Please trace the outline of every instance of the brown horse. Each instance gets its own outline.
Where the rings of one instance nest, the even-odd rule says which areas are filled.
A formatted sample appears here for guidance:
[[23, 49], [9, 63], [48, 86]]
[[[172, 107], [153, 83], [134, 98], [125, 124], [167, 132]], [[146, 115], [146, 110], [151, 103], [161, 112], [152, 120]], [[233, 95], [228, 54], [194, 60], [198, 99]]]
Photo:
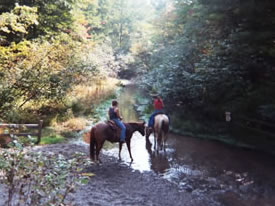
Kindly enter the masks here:
[[154, 125], [153, 129], [147, 128], [146, 129], [146, 141], [149, 141], [149, 137], [152, 132], [154, 133], [154, 148], [158, 151], [164, 149], [165, 151], [165, 145], [167, 140], [169, 129], [169, 119], [167, 115], [163, 114], [157, 114], [154, 118]]
[[[112, 128], [108, 123], [104, 122], [100, 122], [93, 126], [90, 133], [90, 138], [91, 136], [90, 143], [90, 157], [93, 162], [95, 159], [95, 148], [96, 150], [96, 161], [100, 162], [99, 158], [99, 154], [105, 141], [106, 140], [107, 140], [113, 143], [118, 142], [119, 142], [119, 159], [121, 159], [121, 154], [122, 144], [120, 141], [119, 135]], [[131, 122], [123, 124], [126, 126], [126, 139], [125, 139], [129, 153], [131, 160], [133, 161], [132, 155], [131, 152], [130, 144], [133, 133], [137, 131], [143, 136], [145, 135], [145, 122], [140, 123], [136, 122]]]

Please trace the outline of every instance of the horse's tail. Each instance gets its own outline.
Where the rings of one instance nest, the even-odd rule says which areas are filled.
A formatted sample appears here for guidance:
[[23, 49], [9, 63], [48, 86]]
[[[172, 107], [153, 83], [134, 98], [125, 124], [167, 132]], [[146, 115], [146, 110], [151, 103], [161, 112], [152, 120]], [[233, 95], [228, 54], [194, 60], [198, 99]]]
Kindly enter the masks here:
[[169, 131], [169, 119], [167, 118], [165, 118], [161, 120], [161, 126], [160, 130], [161, 128], [161, 133], [163, 141], [165, 142], [167, 138], [167, 135]]
[[169, 122], [168, 118], [166, 119], [162, 119], [161, 122], [161, 129], [166, 135], [168, 133], [169, 129]]
[[96, 142], [95, 135], [95, 128], [94, 126], [91, 130], [90, 135], [90, 157], [92, 161], [94, 161], [95, 153]]

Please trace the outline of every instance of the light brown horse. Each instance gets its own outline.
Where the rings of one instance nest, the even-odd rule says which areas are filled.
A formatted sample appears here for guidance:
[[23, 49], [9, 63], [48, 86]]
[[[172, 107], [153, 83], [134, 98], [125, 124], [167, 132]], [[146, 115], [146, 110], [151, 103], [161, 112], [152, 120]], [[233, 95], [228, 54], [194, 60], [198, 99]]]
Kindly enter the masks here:
[[149, 141], [149, 137], [152, 132], [154, 133], [154, 148], [158, 151], [163, 149], [165, 150], [166, 143], [168, 135], [169, 129], [169, 119], [167, 115], [163, 114], [157, 114], [154, 118], [154, 125], [153, 129], [151, 129], [147, 127], [146, 130], [146, 141]]
[[[99, 158], [99, 154], [105, 141], [106, 140], [107, 140], [113, 143], [118, 142], [119, 142], [119, 159], [121, 159], [121, 154], [122, 144], [120, 141], [119, 135], [112, 128], [108, 123], [104, 122], [100, 122], [93, 126], [90, 133], [90, 138], [91, 136], [90, 143], [90, 157], [92, 161], [94, 161], [96, 156], [96, 161], [100, 162]], [[132, 138], [133, 133], [137, 131], [143, 136], [145, 135], [145, 122], [140, 123], [138, 122], [131, 122], [123, 124], [126, 126], [126, 139], [125, 139], [131, 160], [133, 161], [130, 145], [131, 141], [131, 136]], [[96, 155], [95, 153], [95, 148], [96, 150]]]

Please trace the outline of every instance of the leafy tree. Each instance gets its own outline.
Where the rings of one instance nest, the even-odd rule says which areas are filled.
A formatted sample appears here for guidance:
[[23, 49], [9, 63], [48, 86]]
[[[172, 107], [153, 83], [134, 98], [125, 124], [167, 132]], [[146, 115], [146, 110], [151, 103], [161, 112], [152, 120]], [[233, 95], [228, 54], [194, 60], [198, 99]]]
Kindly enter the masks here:
[[20, 6], [17, 4], [14, 9], [10, 12], [6, 12], [1, 14], [0, 17], [0, 45], [7, 45], [11, 43], [9, 42], [19, 42], [28, 37], [30, 30], [34, 28], [34, 26], [38, 25], [38, 21], [37, 8], [25, 6]]
[[38, 16], [38, 20], [39, 24], [33, 28], [31, 38], [37, 37], [42, 34], [45, 35], [54, 35], [60, 31], [66, 31], [70, 30], [72, 22], [72, 13], [71, 13], [74, 0], [50, 0], [46, 1], [40, 0], [12, 0], [10, 1], [5, 1], [1, 4], [2, 11], [8, 12], [12, 10], [15, 5], [22, 5], [30, 7], [34, 7], [37, 8]]
[[[206, 109], [208, 107], [215, 107], [217, 113], [229, 109], [239, 111], [256, 115], [258, 106], [275, 101], [270, 97], [270, 93], [273, 89], [274, 74], [272, 76], [272, 70], [274, 63], [270, 46], [272, 43], [272, 39], [270, 29], [273, 26], [271, 8], [275, 5], [270, 1], [259, 2], [251, 1], [229, 1], [209, 0], [207, 1], [174, 1], [172, 6], [171, 1], [161, 7], [158, 7], [158, 11], [161, 16], [155, 20], [159, 35], [154, 36], [151, 56], [146, 65], [145, 69], [150, 72], [144, 80], [146, 88], [150, 90], [156, 90], [162, 93], [168, 100], [173, 98], [173, 104], [184, 104], [186, 107]], [[263, 88], [269, 95], [265, 96], [261, 95]], [[246, 99], [259, 99], [256, 101], [246, 101]], [[245, 111], [241, 105], [246, 105]]]

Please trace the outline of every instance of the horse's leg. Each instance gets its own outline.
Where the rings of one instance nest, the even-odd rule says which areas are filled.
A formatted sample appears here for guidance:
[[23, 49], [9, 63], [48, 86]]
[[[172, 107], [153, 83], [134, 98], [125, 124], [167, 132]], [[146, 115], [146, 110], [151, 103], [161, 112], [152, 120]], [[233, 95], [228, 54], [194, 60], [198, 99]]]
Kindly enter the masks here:
[[159, 152], [160, 144], [160, 140], [161, 136], [159, 132], [156, 132], [155, 135], [155, 143], [157, 154]]
[[154, 132], [154, 150], [156, 150], [156, 146], [157, 138], [157, 134], [158, 133]]
[[148, 135], [147, 133], [149, 133], [149, 131], [146, 131], [146, 138], [146, 142], [151, 141], [149, 140], [150, 134]]
[[166, 149], [166, 144], [168, 135], [165, 131], [164, 136], [164, 152]]
[[158, 140], [159, 151], [160, 150], [161, 152], [162, 148], [162, 133], [160, 130]]
[[166, 122], [165, 120], [163, 123], [162, 132], [163, 141], [164, 153], [166, 149], [167, 137], [168, 139], [169, 125], [169, 117], [166, 118], [168, 118]]
[[95, 155], [94, 153], [96, 152], [94, 152], [96, 145], [95, 128], [94, 126], [91, 130], [90, 135], [90, 155], [91, 161], [93, 161], [94, 163], [95, 159]]
[[147, 145], [151, 144], [152, 145], [149, 138], [150, 137], [146, 138], [146, 145], [149, 144]]
[[162, 137], [161, 134], [158, 134], [157, 145], [157, 151], [162, 150], [162, 143], [161, 145], [162, 141]]
[[145, 145], [147, 150], [150, 155], [152, 154], [152, 150], [151, 149], [152, 145], [150, 141], [148, 141], [150, 140], [146, 141], [146, 145]]
[[93, 161], [95, 161], [95, 156], [94, 152], [95, 146], [96, 144], [95, 139], [91, 139], [90, 142], [90, 155], [91, 161], [95, 162]]
[[165, 134], [162, 130], [161, 138], [161, 142], [162, 148], [160, 149], [165, 150]]
[[126, 142], [128, 150], [131, 160], [132, 162], [133, 160], [131, 152], [130, 144], [130, 140]]
[[122, 146], [122, 142], [119, 142], [119, 160], [121, 160], [121, 154]]
[[101, 142], [97, 142], [96, 151], [96, 160], [101, 163], [101, 159], [100, 161], [99, 156], [100, 150], [101, 150], [104, 143], [104, 141], [99, 141]]
[[165, 152], [166, 144], [167, 136], [165, 132], [163, 132], [163, 149]]

